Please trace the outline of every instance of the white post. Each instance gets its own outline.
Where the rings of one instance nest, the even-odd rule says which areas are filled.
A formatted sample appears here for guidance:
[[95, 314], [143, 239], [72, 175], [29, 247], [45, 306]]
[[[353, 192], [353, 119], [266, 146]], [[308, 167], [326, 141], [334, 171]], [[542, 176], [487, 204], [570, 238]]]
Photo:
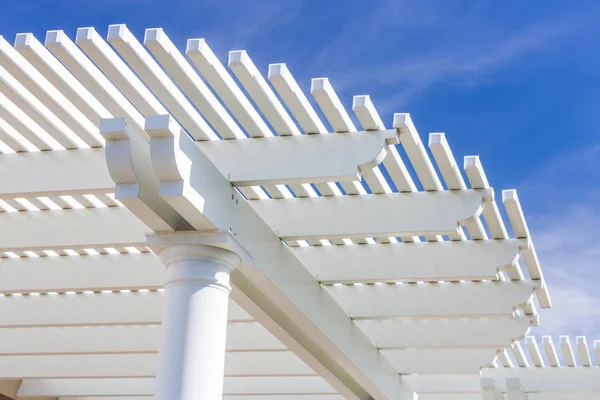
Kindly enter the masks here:
[[222, 400], [228, 304], [231, 288], [229, 284], [231, 270], [240, 263], [240, 258], [235, 254], [226, 250], [194, 243], [193, 236], [183, 236], [186, 240], [181, 240], [182, 236], [174, 235], [157, 235], [152, 240], [161, 244], [152, 247], [167, 267], [167, 280], [165, 284], [165, 300], [162, 321], [162, 333], [157, 370], [155, 400]]

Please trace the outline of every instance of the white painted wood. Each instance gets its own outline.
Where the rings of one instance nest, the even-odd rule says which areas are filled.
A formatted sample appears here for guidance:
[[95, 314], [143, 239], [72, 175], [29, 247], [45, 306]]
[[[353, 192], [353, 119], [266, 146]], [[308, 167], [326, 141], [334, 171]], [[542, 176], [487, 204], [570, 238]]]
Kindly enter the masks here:
[[[75, 293], [48, 295], [36, 295], [8, 296], [0, 297], [0, 328], [19, 327], [78, 326], [87, 325], [160, 324], [163, 304], [163, 292], [150, 291], [145, 292], [115, 293]], [[253, 319], [237, 305], [231, 301], [228, 313], [230, 321], [245, 321]]]
[[351, 119], [334, 90], [328, 78], [314, 78], [311, 82], [311, 93], [319, 105], [325, 116], [335, 132], [352, 132], [357, 130]]
[[400, 141], [407, 154], [414, 169], [424, 189], [428, 191], [444, 190], [435, 170], [418, 134], [409, 114], [397, 113], [394, 117], [393, 127], [399, 130], [400, 134]]
[[[160, 327], [157, 323], [153, 325], [130, 325], [63, 327], [51, 327], [8, 328], [0, 329], [0, 355], [32, 355], [87, 354], [128, 354], [157, 353], [159, 348]], [[227, 351], [280, 351], [287, 348], [259, 323], [251, 320], [240, 321], [228, 323], [226, 347]], [[236, 310], [240, 306], [233, 305]], [[45, 340], [39, 340], [42, 336]]]
[[360, 238], [378, 236], [408, 236], [430, 234], [447, 234], [455, 233], [458, 227], [478, 216], [488, 192], [464, 191], [459, 193], [448, 192], [430, 193], [424, 192], [383, 194], [371, 196], [349, 196], [337, 197], [301, 198], [281, 200], [267, 200], [250, 202], [251, 206], [270, 227], [284, 240], [290, 239], [325, 238]]
[[213, 52], [204, 39], [188, 39], [186, 49], [186, 54], [202, 75], [251, 137], [269, 137], [274, 135], [251, 104]]
[[504, 368], [514, 368], [514, 363], [510, 357], [507, 350], [503, 349], [503, 350], [499, 351], [497, 355], [497, 359]]
[[38, 109], [40, 113], [45, 113], [51, 122], [55, 121], [56, 127], [60, 129], [62, 134], [54, 137], [60, 143], [68, 149], [72, 144], [78, 147], [100, 147], [103, 143], [97, 127], [93, 124], [58, 90], [18, 52], [4, 39], [0, 36], [0, 59], [4, 69], [23, 85], [27, 89], [23, 92], [28, 92], [39, 101], [30, 103], [33, 107]]
[[546, 356], [546, 358], [550, 366], [557, 367], [561, 365], [551, 336], [542, 336], [542, 343]]
[[[229, 180], [234, 186], [246, 186], [268, 184], [284, 184], [312, 182], [348, 181], [357, 180], [359, 169], [371, 168], [379, 163], [384, 156], [388, 142], [396, 140], [396, 130], [371, 132], [355, 132], [342, 135], [304, 135], [268, 138], [261, 140], [237, 140], [201, 142], [197, 145]], [[316, 158], [319, 162], [315, 163]]]
[[[38, 132], [42, 130], [48, 134], [47, 139], [45, 141], [52, 149], [73, 149], [85, 146], [85, 143], [80, 141], [80, 146], [76, 145], [77, 136], [55, 115], [38, 99], [30, 92], [14, 77], [4, 68], [0, 66], [0, 86], [5, 97], [18, 109], [35, 123], [29, 130], [34, 130]], [[2, 114], [3, 118], [7, 119], [8, 115]], [[8, 109], [5, 104], [2, 109]], [[38, 126], [41, 127], [38, 131]]]
[[481, 367], [485, 366], [491, 363], [496, 354], [496, 349], [413, 349], [391, 350], [381, 350], [382, 354], [391, 361], [400, 374], [416, 373], [417, 374], [438, 374], [451, 373], [455, 374], [468, 373], [477, 373]]
[[508, 346], [513, 340], [517, 340], [525, 336], [532, 325], [536, 323], [534, 318], [526, 316], [512, 317], [498, 318], [468, 318], [424, 319], [415, 318], [407, 319], [374, 319], [354, 320], [358, 327], [381, 349], [408, 348], [464, 348], [475, 347], [499, 349]]
[[84, 85], [75, 78], [71, 72], [56, 59], [49, 50], [30, 33], [17, 34], [14, 45], [15, 49], [26, 59], [73, 104], [99, 129], [101, 119], [108, 118], [112, 116], [108, 110], [92, 95]]
[[520, 282], [479, 282], [403, 284], [363, 285], [344, 285], [326, 286], [325, 288], [347, 313], [353, 318], [383, 318], [402, 317], [406, 318], [425, 317], [438, 317], [442, 318], [451, 317], [486, 316], [492, 317], [512, 315], [515, 308], [521, 307], [532, 297], [535, 283], [528, 281]]
[[229, 56], [228, 65], [246, 90], [251, 95], [253, 101], [258, 107], [279, 136], [297, 135], [301, 134], [293, 121], [269, 85], [244, 49], [239, 51], [230, 51]]
[[300, 126], [306, 134], [327, 133], [327, 130], [321, 121], [296, 81], [284, 62], [279, 64], [270, 64], [267, 77]]
[[106, 161], [111, 177], [116, 184], [115, 191], [115, 197], [127, 207], [134, 215], [154, 232], [171, 232], [177, 229], [186, 230], [192, 229], [190, 224], [170, 205], [158, 194], [160, 183], [158, 177], [153, 172], [150, 147], [141, 138], [135, 128], [127, 123], [125, 118], [102, 119], [100, 131], [107, 140], [106, 149]]
[[511, 349], [513, 356], [515, 359], [519, 367], [527, 367], [527, 369], [530, 365], [529, 362], [526, 357], [520, 342], [516, 341], [514, 341], [511, 345]]
[[[16, 152], [26, 152], [28, 147], [30, 147], [22, 138], [16, 137], [12, 132], [16, 132], [14, 128], [7, 123], [4, 119], [0, 118], [0, 142], [1, 140], [3, 145], [0, 151], [4, 154], [13, 154]], [[0, 114], [2, 114], [2, 101], [0, 97]]]
[[504, 397], [499, 389], [495, 384], [495, 380], [490, 378], [481, 378], [482, 400], [504, 400]]
[[[28, 379], [23, 381], [18, 391], [18, 396], [24, 398], [37, 396], [58, 397], [63, 396], [67, 397], [86, 396], [96, 397], [101, 396], [153, 396], [154, 378], [130, 378], [126, 379], [104, 378], [97, 379]], [[312, 376], [308, 377], [225, 377], [224, 382], [224, 395], [261, 395], [270, 394], [289, 395], [297, 393], [312, 394], [334, 394], [335, 390], [320, 377]]]
[[240, 138], [246, 138], [244, 133], [211, 91], [185, 57], [177, 48], [161, 28], [146, 29], [144, 44], [151, 52], [182, 91], [189, 97], [192, 102], [202, 113], [220, 136], [225, 139]]
[[16, 142], [26, 151], [62, 149], [61, 145], [21, 109], [22, 105], [18, 106], [3, 94], [0, 94], [0, 116], [3, 121], [2, 127], [4, 140], [12, 146], [12, 142]]
[[530, 368], [513, 370], [504, 368], [491, 368], [482, 370], [482, 376], [495, 378], [502, 386], [503, 390], [505, 388], [503, 384], [505, 379], [514, 378], [518, 378], [527, 392], [539, 392], [551, 394], [553, 392], [578, 392], [583, 395], [583, 392], [599, 392], [594, 395], [600, 395], [600, 368], [579, 367], [557, 368], [545, 367], [547, 368]]
[[560, 336], [559, 339], [564, 361], [567, 366], [572, 367], [576, 366], [575, 357], [571, 345], [570, 341], [569, 336]]
[[96, 31], [93, 27], [85, 27], [77, 29], [76, 43], [96, 65], [108, 77], [142, 114], [149, 115], [160, 113], [167, 113], [164, 107], [110, 46]]
[[144, 121], [141, 114], [119, 90], [63, 31], [49, 31], [46, 36], [45, 45], [49, 50], [62, 64], [66, 66], [73, 75], [109, 110], [114, 117], [126, 117], [129, 123], [133, 125], [141, 136], [146, 140], [149, 140], [143, 131]]
[[[196, 210], [196, 215], [206, 216], [220, 231], [229, 232], [237, 241], [236, 249], [244, 255], [244, 262], [232, 275], [233, 283], [281, 326], [327, 370], [354, 396], [371, 396], [376, 399], [389, 397], [400, 398], [412, 398], [413, 393], [408, 387], [400, 385], [394, 375], [392, 366], [380, 356], [371, 342], [351, 325], [348, 318], [329, 296], [323, 296], [324, 290], [260, 217], [238, 191], [233, 191], [229, 182], [206, 157], [193, 141], [180, 135], [180, 140], [171, 144], [183, 155], [177, 168], [186, 168], [185, 159], [195, 161], [189, 168], [189, 184], [202, 198], [202, 215]], [[177, 195], [189, 200], [195, 198], [178, 189]], [[252, 257], [247, 256], [246, 252], [251, 253]]]
[[15, 213], [0, 213], [0, 225], [13, 227], [9, 230], [5, 229], [0, 230], [0, 241], [2, 251], [60, 249], [69, 249], [74, 247], [87, 248], [110, 247], [142, 244], [146, 243], [144, 234], [150, 230], [127, 209], [116, 207], [108, 208], [79, 209], [35, 212], [29, 212], [25, 214]]
[[[479, 156], [468, 156], [464, 158], [463, 168], [464, 169], [470, 184], [473, 189], [490, 187], [486, 176], [479, 158]], [[484, 208], [483, 215], [491, 235], [493, 239], [506, 239], [508, 235], [496, 203], [492, 202]]]
[[125, 25], [110, 25], [108, 35], [108, 40], [126, 62], [166, 107], [181, 123], [184, 128], [197, 140], [217, 140], [216, 134], [177, 87]]
[[104, 148], [96, 149], [81, 149], [69, 151], [58, 151], [34, 152], [23, 154], [3, 154], [0, 159], [0, 180], [2, 184], [0, 188], [0, 198], [8, 199], [18, 197], [37, 197], [70, 194], [91, 194], [98, 193], [103, 194], [113, 192], [115, 185], [108, 172], [105, 159]]
[[581, 364], [583, 366], [590, 366], [593, 364], [592, 363], [586, 338], [585, 336], [577, 336], [576, 338], [576, 342], [579, 355]]
[[[73, 378], [109, 378], [132, 377], [155, 377], [158, 358], [158, 354], [121, 354], [79, 355], [38, 355], [6, 356], [0, 357], [0, 379], [31, 379], [50, 378], [54, 379]], [[247, 352], [238, 351], [225, 353], [225, 376], [310, 376], [315, 374], [312, 370], [290, 351]], [[206, 383], [203, 394], [208, 395]], [[199, 374], [195, 374], [193, 378], [200, 380]]]
[[518, 240], [507, 240], [503, 241], [479, 241], [397, 244], [381, 244], [338, 247], [293, 247], [292, 252], [321, 283], [350, 283], [359, 282], [366, 283], [402, 281], [407, 282], [430, 281], [489, 280], [498, 280], [498, 271], [506, 269], [515, 262], [519, 255], [521, 247], [527, 246], [527, 242]]
[[541, 355], [536, 339], [532, 336], [528, 336], [526, 339], [526, 346], [528, 350], [531, 360], [534, 366], [539, 367], [544, 367], [545, 363]]
[[[530, 238], [529, 232], [520, 203], [516, 190], [504, 190], [502, 193], [503, 203], [507, 212], [512, 227], [516, 237]], [[532, 244], [528, 249], [523, 252], [523, 258], [529, 274], [530, 279], [541, 281], [542, 284], [537, 294], [541, 308], [551, 308], [551, 300], [547, 288], [545, 287], [544, 278], [541, 268], [534, 246]]]
[[76, 256], [48, 257], [27, 257], [3, 260], [0, 264], [0, 293], [28, 293], [32, 292], [45, 293], [51, 292], [117, 290], [154, 289], [161, 288], [166, 278], [165, 267], [155, 254], [149, 252], [137, 254], [115, 254]]

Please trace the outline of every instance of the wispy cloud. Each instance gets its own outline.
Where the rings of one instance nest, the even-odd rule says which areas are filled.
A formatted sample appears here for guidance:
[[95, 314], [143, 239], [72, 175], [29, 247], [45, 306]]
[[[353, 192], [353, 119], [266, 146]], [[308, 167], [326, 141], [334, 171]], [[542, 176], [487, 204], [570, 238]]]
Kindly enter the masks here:
[[[514, 29], [501, 32], [487, 33], [482, 21], [465, 27], [468, 35], [449, 32], [446, 37], [441, 34], [443, 30], [437, 27], [440, 32], [440, 39], [417, 48], [408, 38], [403, 41], [399, 37], [394, 56], [389, 56], [378, 62], [370, 62], [367, 58], [363, 63], [355, 64], [354, 68], [340, 65], [335, 81], [338, 88], [350, 91], [363, 86], [368, 81], [370, 88], [377, 84], [389, 91], [388, 97], [378, 101], [378, 105], [384, 113], [392, 107], [399, 107], [437, 83], [447, 83], [465, 87], [477, 85], [494, 73], [511, 66], [526, 62], [531, 55], [561, 51], [561, 45], [585, 30], [598, 16], [577, 11], [566, 15], [558, 15], [537, 22], [514, 27]], [[385, 36], [390, 34], [390, 30], [373, 25], [370, 30], [361, 32], [361, 36], [368, 36], [369, 40], [358, 40], [351, 49], [359, 54], [362, 46], [377, 46], [377, 41], [386, 42]], [[432, 19], [436, 24], [444, 21], [450, 17]], [[459, 24], [464, 21], [453, 22]]]

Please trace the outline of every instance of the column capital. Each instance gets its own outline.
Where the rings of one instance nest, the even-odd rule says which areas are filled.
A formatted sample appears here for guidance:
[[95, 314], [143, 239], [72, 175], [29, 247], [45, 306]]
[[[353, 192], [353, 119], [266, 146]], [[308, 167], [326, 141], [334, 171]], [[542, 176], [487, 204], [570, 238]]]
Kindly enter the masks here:
[[229, 264], [234, 268], [240, 264], [242, 258], [238, 254], [244, 251], [230, 233], [212, 232], [181, 231], [173, 233], [154, 233], [146, 235], [146, 244], [154, 253], [158, 255], [167, 267], [174, 262], [190, 260], [189, 261], [211, 258], [217, 259]]
[[242, 258], [221, 243], [222, 235], [217, 237], [197, 232], [177, 232], [164, 234], [153, 234], [147, 236], [147, 245], [156, 253], [167, 268], [167, 279], [165, 283], [165, 288], [184, 285], [201, 286], [210, 286], [224, 290], [228, 293], [231, 289], [229, 283], [229, 273], [240, 264]]

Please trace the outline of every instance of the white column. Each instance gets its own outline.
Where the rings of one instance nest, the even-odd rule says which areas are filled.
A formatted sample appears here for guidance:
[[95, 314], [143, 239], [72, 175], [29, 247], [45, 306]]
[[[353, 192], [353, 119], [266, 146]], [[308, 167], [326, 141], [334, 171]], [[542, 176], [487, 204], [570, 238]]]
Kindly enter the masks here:
[[165, 235], [164, 242], [152, 247], [167, 267], [167, 280], [165, 284], [165, 300], [162, 321], [162, 333], [157, 370], [155, 400], [213, 400], [222, 399], [228, 305], [230, 289], [230, 271], [239, 264], [240, 258], [230, 251], [195, 243], [191, 240], [181, 241], [176, 235]]

